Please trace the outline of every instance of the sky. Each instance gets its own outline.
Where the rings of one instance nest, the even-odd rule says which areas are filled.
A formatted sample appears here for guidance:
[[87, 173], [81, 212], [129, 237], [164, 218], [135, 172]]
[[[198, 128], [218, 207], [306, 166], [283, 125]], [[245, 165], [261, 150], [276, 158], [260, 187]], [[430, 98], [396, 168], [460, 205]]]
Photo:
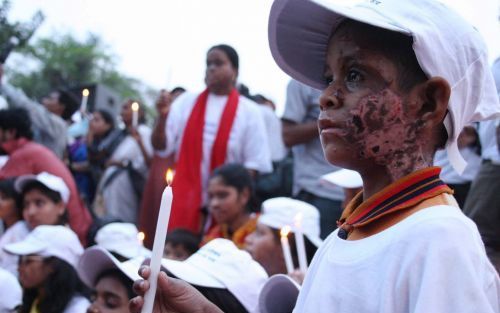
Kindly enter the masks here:
[[[275, 64], [269, 50], [267, 38], [267, 23], [271, 0], [126, 0], [119, 1], [103, 0], [11, 0], [12, 8], [10, 18], [14, 20], [27, 21], [38, 10], [42, 10], [46, 18], [34, 37], [45, 37], [57, 34], [71, 33], [83, 40], [88, 32], [98, 34], [118, 58], [118, 69], [128, 76], [136, 78], [155, 89], [165, 88], [170, 89], [176, 86], [182, 86], [191, 91], [197, 92], [204, 89], [205, 52], [212, 46], [221, 43], [232, 45], [238, 52], [240, 57], [239, 82], [247, 85], [252, 93], [261, 93], [276, 102], [279, 114], [282, 110], [285, 99], [286, 85], [289, 79]], [[480, 30], [489, 45], [491, 60], [500, 55], [500, 30], [498, 19], [500, 0], [441, 0], [453, 7]]]

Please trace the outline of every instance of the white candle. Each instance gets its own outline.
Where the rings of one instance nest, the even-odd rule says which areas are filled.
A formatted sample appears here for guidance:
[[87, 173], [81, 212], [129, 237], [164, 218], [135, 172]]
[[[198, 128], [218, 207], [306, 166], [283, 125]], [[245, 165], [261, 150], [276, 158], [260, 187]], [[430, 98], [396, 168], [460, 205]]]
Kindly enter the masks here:
[[80, 111], [82, 115], [86, 114], [87, 109], [87, 105], [88, 99], [90, 93], [88, 89], [83, 89], [82, 94], [82, 99], [80, 107]]
[[141, 313], [151, 313], [153, 309], [154, 300], [157, 288], [157, 281], [160, 270], [161, 260], [163, 254], [170, 215], [172, 202], [173, 198], [172, 189], [170, 186], [173, 178], [173, 172], [169, 169], [166, 174], [167, 178], [167, 185], [162, 195], [160, 209], [156, 228], [150, 265], [151, 273], [149, 279], [148, 279], [150, 286], [144, 297], [144, 304]]
[[304, 237], [301, 224], [302, 220], [302, 214], [298, 213], [295, 218], [295, 240], [298, 257], [300, 271], [305, 274], [306, 272], [308, 267], [306, 254], [305, 247]]
[[135, 128], [137, 128], [138, 124], [139, 112], [139, 105], [137, 102], [133, 102], [131, 106], [132, 112], [133, 110], [132, 121], [132, 126]]
[[288, 274], [292, 273], [294, 269], [293, 262], [290, 249], [288, 238], [287, 236], [290, 231], [290, 227], [289, 226], [285, 226], [281, 229], [280, 233], [281, 237], [281, 244], [286, 267], [287, 271]]

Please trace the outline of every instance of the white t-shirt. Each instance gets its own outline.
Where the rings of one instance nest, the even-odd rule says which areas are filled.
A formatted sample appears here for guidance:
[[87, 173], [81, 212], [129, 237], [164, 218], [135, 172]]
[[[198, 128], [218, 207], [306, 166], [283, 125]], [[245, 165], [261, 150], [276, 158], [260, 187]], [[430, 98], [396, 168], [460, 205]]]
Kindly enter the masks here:
[[[245, 168], [256, 170], [262, 173], [272, 172], [272, 167], [264, 123], [256, 103], [240, 95], [238, 107], [229, 137], [226, 159], [226, 163], [241, 163]], [[167, 148], [163, 151], [158, 154], [165, 157], [174, 153], [177, 161], [185, 127], [197, 98], [199, 94], [185, 92], [176, 99], [172, 105], [171, 110], [168, 116], [166, 126]], [[209, 94], [207, 101], [203, 139], [203, 155], [201, 167], [202, 181], [202, 189], [206, 191], [206, 185], [208, 180], [212, 147], [218, 130], [220, 119], [228, 97]]]
[[485, 249], [475, 224], [464, 215], [457, 207], [441, 205], [418, 211], [395, 225], [381, 232], [361, 240], [349, 241], [338, 238], [337, 231], [331, 234], [317, 252], [307, 274], [295, 308], [294, 313], [305, 312], [322, 312], [349, 313], [353, 312], [374, 313], [396, 313], [400, 312], [425, 313], [431, 312], [448, 313], [489, 313], [500, 312], [500, 278], [485, 254]]
[[260, 112], [262, 115], [267, 134], [269, 149], [272, 161], [280, 161], [286, 156], [287, 150], [283, 141], [282, 132], [282, 126], [281, 121], [273, 110], [269, 106], [263, 105], [258, 105]]
[[17, 277], [18, 275], [18, 256], [16, 255], [10, 254], [3, 250], [4, 247], [9, 244], [18, 242], [23, 240], [27, 236], [30, 231], [25, 221], [22, 220], [15, 223], [5, 231], [5, 232], [0, 238], [0, 267], [8, 271]]

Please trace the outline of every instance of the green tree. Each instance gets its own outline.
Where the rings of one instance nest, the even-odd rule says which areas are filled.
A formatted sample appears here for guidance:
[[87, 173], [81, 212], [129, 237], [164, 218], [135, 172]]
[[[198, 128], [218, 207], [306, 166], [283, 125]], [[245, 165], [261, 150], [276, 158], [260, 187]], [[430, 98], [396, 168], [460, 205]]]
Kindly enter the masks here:
[[22, 89], [31, 97], [38, 98], [47, 94], [53, 89], [62, 87], [69, 88], [85, 84], [96, 83], [103, 83], [117, 92], [123, 97], [140, 97], [139, 90], [140, 82], [136, 79], [124, 76], [116, 70], [116, 58], [107, 48], [98, 36], [91, 34], [84, 40], [80, 41], [68, 34], [46, 38], [41, 38], [23, 48], [20, 52], [26, 60], [24, 68], [18, 65], [14, 68], [9, 68], [9, 77], [12, 84]]

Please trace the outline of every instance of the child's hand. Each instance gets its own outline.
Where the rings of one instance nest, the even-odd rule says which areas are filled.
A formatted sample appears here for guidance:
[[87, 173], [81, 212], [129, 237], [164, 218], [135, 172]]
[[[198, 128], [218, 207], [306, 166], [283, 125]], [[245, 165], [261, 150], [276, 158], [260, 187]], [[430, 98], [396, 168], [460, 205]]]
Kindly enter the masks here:
[[[183, 312], [202, 313], [222, 313], [222, 311], [207, 299], [192, 286], [181, 280], [168, 277], [164, 272], [159, 272], [157, 290], [153, 310], [154, 313], [179, 313]], [[150, 275], [150, 268], [144, 265], [139, 271], [139, 275], [145, 279], [135, 281], [133, 286], [134, 290], [139, 296], [132, 299], [129, 304], [129, 309], [131, 313], [140, 313], [144, 302], [144, 295], [149, 289], [149, 283], [147, 280]]]

